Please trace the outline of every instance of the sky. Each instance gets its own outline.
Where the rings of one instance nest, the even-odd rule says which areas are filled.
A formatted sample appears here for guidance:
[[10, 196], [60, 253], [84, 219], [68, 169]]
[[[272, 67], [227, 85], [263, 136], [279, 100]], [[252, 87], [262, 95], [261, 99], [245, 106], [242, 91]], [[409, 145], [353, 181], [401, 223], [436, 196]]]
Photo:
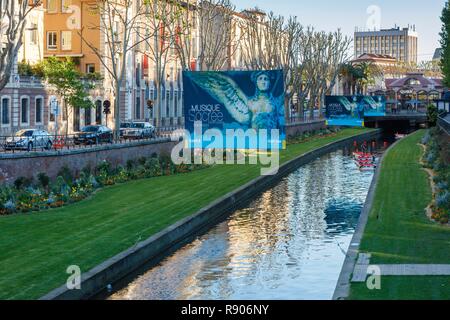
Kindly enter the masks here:
[[330, 0], [231, 0], [238, 10], [257, 6], [265, 11], [269, 11], [286, 16], [292, 15], [297, 16], [303, 25], [311, 25], [320, 30], [333, 31], [339, 28], [347, 35], [352, 37], [356, 27], [365, 28], [368, 20], [372, 16], [366, 12], [369, 7], [374, 5], [380, 7], [380, 22], [381, 28], [390, 28], [396, 25], [402, 28], [416, 24], [416, 31], [419, 35], [418, 44], [418, 61], [431, 60], [436, 48], [440, 47], [439, 42], [440, 38], [439, 34], [441, 27], [440, 15], [446, 0]]

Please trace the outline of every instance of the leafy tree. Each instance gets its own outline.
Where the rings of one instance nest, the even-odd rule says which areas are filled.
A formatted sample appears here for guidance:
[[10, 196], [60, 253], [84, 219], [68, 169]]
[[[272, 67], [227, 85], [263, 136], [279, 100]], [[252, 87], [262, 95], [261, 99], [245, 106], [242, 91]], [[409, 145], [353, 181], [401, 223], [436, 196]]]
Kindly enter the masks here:
[[369, 85], [374, 85], [376, 77], [382, 73], [377, 66], [371, 62], [362, 62], [357, 64], [354, 68], [354, 77], [356, 80], [357, 85], [361, 94], [366, 93]]
[[[93, 107], [93, 103], [89, 100], [87, 91], [93, 87], [92, 83], [85, 81], [83, 81], [81, 73], [77, 69], [73, 60], [69, 58], [61, 59], [54, 57], [49, 57], [42, 62], [42, 68], [44, 77], [49, 84], [54, 86], [56, 92], [63, 100], [64, 115], [68, 120], [69, 107], [76, 108], [89, 108]], [[66, 135], [68, 132], [68, 121], [66, 121]]]
[[450, 2], [447, 1], [444, 8], [442, 12], [441, 20], [443, 24], [440, 35], [441, 35], [441, 45], [443, 50], [441, 63], [444, 76], [443, 83], [448, 87], [450, 87]]

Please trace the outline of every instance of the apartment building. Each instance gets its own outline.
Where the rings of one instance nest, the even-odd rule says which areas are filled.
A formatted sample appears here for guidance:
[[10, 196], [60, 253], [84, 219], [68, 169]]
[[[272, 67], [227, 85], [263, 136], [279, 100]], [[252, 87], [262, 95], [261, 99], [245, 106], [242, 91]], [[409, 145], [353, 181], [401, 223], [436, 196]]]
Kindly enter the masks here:
[[[108, 100], [113, 102], [115, 95], [113, 81], [98, 57], [86, 42], [106, 55], [107, 47], [101, 27], [100, 15], [94, 0], [43, 0], [42, 5], [28, 16], [29, 21], [24, 36], [24, 44], [17, 58], [32, 64], [49, 57], [72, 57], [82, 74], [99, 73], [103, 78], [89, 94], [94, 107], [90, 109], [71, 108], [68, 113], [54, 114], [49, 105], [51, 100], [56, 99], [61, 107], [63, 103], [52, 89], [34, 77], [19, 76], [15, 67], [13, 81], [0, 92], [0, 112], [5, 114], [0, 133], [9, 134], [25, 127], [38, 127], [53, 132], [58, 128], [62, 134], [67, 125], [69, 134], [88, 124], [102, 124], [114, 128], [114, 122], [111, 114], [108, 119], [103, 113], [103, 101]], [[182, 69], [199, 70], [206, 68], [200, 58], [201, 36], [201, 26], [197, 12], [197, 0], [189, 0], [182, 3], [183, 16], [188, 17], [190, 28], [189, 35], [185, 35], [188, 40], [189, 48], [183, 65], [174, 44], [165, 57], [162, 83], [157, 86], [158, 70], [157, 64], [152, 54], [151, 46], [161, 44], [164, 39], [160, 32], [147, 42], [142, 42], [127, 53], [125, 74], [120, 94], [120, 121], [148, 121], [158, 126], [178, 126], [183, 124], [183, 94]], [[220, 27], [213, 32], [222, 32], [226, 30], [230, 43], [222, 58], [226, 59], [222, 69], [239, 70], [245, 69], [243, 49], [240, 44], [243, 36], [241, 28], [243, 19], [258, 16], [262, 21], [265, 15], [260, 12], [251, 11], [242, 13], [234, 12], [230, 21], [218, 15], [215, 24]], [[155, 101], [153, 110], [147, 107], [147, 100]], [[112, 21], [113, 26], [120, 32], [118, 21]], [[137, 41], [139, 35], [133, 34], [133, 41]]]
[[[24, 61], [32, 64], [40, 61], [43, 57], [43, 23], [44, 11], [41, 5], [32, 10], [26, 19], [24, 32], [22, 36], [22, 44], [13, 62], [13, 69], [11, 77], [5, 88], [0, 91], [0, 135], [7, 135], [24, 128], [37, 128], [46, 129], [49, 121], [48, 116], [48, 109], [46, 106], [47, 93], [44, 85], [40, 80], [32, 77], [21, 77], [18, 73], [18, 62]], [[6, 21], [0, 21], [0, 42], [1, 48], [5, 48], [7, 41], [5, 33], [7, 29], [7, 25]], [[6, 6], [6, 1], [1, 2]]]
[[387, 29], [382, 29], [378, 31], [362, 31], [356, 30], [354, 34], [354, 50], [355, 58], [357, 58], [364, 54], [388, 55], [393, 57], [402, 62], [411, 63], [417, 63], [418, 59], [418, 34], [415, 29], [415, 26], [409, 26], [402, 29], [398, 27]]

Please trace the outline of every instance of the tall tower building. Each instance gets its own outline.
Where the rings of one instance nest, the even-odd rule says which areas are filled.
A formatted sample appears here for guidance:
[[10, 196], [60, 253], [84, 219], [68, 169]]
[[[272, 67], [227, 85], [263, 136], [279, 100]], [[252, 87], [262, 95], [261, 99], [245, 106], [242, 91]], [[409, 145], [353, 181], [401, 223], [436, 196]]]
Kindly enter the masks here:
[[415, 30], [415, 26], [409, 26], [406, 28], [401, 29], [397, 27], [390, 29], [382, 29], [378, 31], [360, 31], [357, 29], [354, 34], [354, 48], [355, 58], [357, 58], [364, 54], [371, 54], [388, 55], [393, 57], [400, 61], [408, 63], [417, 63], [418, 59], [417, 55], [418, 49], [418, 35]]

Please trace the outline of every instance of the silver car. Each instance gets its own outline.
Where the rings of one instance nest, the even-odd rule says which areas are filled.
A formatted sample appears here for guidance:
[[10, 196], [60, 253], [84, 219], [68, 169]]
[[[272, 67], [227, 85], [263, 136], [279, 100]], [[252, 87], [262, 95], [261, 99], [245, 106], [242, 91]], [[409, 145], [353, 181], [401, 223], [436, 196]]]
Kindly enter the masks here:
[[133, 139], [139, 139], [150, 138], [155, 136], [155, 127], [148, 122], [133, 122], [130, 127], [130, 128], [123, 129], [123, 136], [124, 138]]
[[26, 150], [30, 151], [36, 148], [40, 148], [48, 150], [52, 147], [53, 143], [53, 139], [48, 132], [44, 130], [32, 129], [24, 129], [19, 131], [12, 137], [7, 137], [4, 146], [4, 150], [14, 150], [12, 149]]

